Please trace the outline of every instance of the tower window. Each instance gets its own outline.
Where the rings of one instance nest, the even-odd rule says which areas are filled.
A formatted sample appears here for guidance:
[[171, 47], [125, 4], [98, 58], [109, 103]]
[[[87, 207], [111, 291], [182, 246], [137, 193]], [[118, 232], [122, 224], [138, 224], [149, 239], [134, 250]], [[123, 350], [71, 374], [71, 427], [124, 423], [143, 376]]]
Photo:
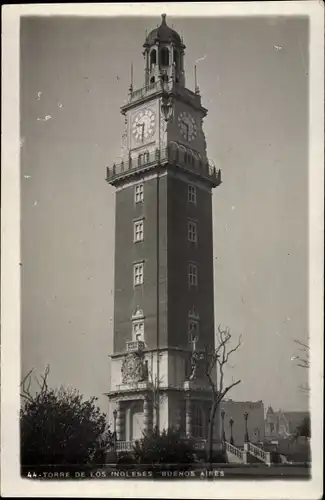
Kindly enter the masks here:
[[142, 220], [134, 222], [134, 242], [138, 242], [143, 241], [144, 237], [144, 222], [145, 221]]
[[155, 78], [153, 75], [150, 80], [150, 83], [153, 84], [155, 83]]
[[151, 65], [155, 65], [157, 61], [156, 52], [156, 51], [157, 50], [153, 49], [150, 54], [150, 63]]
[[197, 226], [196, 222], [190, 221], [188, 221], [188, 241], [195, 243], [197, 243]]
[[196, 204], [196, 186], [190, 185], [188, 185], [188, 200], [191, 204], [192, 203]]
[[133, 268], [134, 274], [134, 286], [142, 285], [143, 283], [143, 273], [144, 275], [143, 263], [137, 263], [139, 264], [135, 264]]
[[190, 263], [188, 267], [188, 281], [190, 286], [197, 286], [198, 282], [198, 267], [196, 264], [192, 263]]
[[169, 64], [169, 51], [167, 47], [163, 47], [160, 51], [160, 64], [163, 66], [168, 66]]
[[144, 201], [144, 186], [143, 184], [139, 184], [135, 186], [135, 203], [140, 203]]
[[132, 331], [133, 340], [136, 341], [143, 341], [144, 339], [144, 323], [143, 321], [141, 322], [134, 322], [132, 326], [133, 326]]
[[188, 328], [189, 342], [191, 343], [195, 340], [193, 339], [198, 339], [199, 335], [199, 322], [194, 320], [189, 320], [188, 323]]

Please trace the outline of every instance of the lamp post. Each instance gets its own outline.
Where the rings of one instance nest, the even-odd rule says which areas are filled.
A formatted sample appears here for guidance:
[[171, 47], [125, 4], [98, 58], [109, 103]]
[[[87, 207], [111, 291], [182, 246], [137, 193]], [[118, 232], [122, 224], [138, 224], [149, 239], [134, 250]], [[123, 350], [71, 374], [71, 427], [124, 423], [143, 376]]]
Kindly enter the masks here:
[[116, 457], [117, 449], [117, 440], [116, 427], [117, 413], [118, 413], [116, 409], [115, 408], [113, 412], [114, 424], [114, 452]]
[[248, 427], [248, 414], [249, 416], [248, 412], [246, 412], [244, 413], [245, 425], [245, 436], [244, 440], [247, 444], [249, 442]]
[[230, 444], [233, 445], [234, 445], [233, 432], [233, 426], [234, 422], [233, 418], [230, 418], [229, 422], [230, 426]]
[[221, 414], [222, 424], [222, 438], [223, 444], [224, 444], [226, 440], [225, 433], [224, 423], [225, 411], [222, 409], [220, 413]]

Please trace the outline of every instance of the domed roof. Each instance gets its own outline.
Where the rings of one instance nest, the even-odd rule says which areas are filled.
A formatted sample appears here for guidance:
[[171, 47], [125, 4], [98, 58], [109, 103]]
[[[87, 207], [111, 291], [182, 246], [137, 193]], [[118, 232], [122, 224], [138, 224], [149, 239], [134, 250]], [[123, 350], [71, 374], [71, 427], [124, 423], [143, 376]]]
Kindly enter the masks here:
[[155, 44], [157, 39], [160, 42], [167, 42], [165, 43], [173, 42], [180, 45], [182, 44], [181, 38], [179, 34], [174, 30], [167, 25], [166, 20], [166, 14], [162, 14], [162, 20], [161, 25], [157, 28], [153, 29], [149, 34], [146, 39], [145, 45], [151, 45]]

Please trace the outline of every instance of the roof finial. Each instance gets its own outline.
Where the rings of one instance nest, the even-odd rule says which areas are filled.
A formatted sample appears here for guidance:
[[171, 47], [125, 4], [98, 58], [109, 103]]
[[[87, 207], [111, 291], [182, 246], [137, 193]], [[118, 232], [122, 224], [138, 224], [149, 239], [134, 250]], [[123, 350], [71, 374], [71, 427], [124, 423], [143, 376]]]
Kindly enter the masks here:
[[194, 65], [194, 72], [195, 88], [195, 94], [197, 94], [197, 96], [200, 92], [199, 87], [197, 83], [197, 72], [196, 65]]
[[129, 92], [132, 93], [133, 91], [133, 61], [131, 64], [131, 68], [130, 83]]
[[162, 15], [161, 13], [162, 21], [162, 25], [166, 25], [167, 24], [166, 21], [166, 15], [164, 12]]

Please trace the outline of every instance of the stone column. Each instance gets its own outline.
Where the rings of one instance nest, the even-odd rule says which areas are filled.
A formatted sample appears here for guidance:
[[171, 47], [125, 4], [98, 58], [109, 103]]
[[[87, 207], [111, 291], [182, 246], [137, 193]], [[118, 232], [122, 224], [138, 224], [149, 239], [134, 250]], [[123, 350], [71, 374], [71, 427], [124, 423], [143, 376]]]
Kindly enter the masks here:
[[146, 65], [145, 70], [145, 86], [147, 87], [149, 83], [149, 79], [150, 65], [149, 50], [146, 49], [145, 52]]
[[143, 403], [143, 407], [144, 427], [144, 431], [151, 431], [152, 429], [152, 405], [150, 400], [148, 396], [145, 396]]
[[125, 433], [125, 410], [122, 406], [121, 402], [119, 401], [116, 408], [117, 409], [116, 428], [117, 439], [118, 441], [122, 440]]
[[192, 435], [192, 408], [191, 401], [190, 399], [186, 399], [186, 435], [187, 437], [191, 437]]
[[173, 413], [175, 414], [174, 421], [175, 428], [179, 431], [181, 430], [181, 410], [180, 406], [177, 406], [174, 411]]

